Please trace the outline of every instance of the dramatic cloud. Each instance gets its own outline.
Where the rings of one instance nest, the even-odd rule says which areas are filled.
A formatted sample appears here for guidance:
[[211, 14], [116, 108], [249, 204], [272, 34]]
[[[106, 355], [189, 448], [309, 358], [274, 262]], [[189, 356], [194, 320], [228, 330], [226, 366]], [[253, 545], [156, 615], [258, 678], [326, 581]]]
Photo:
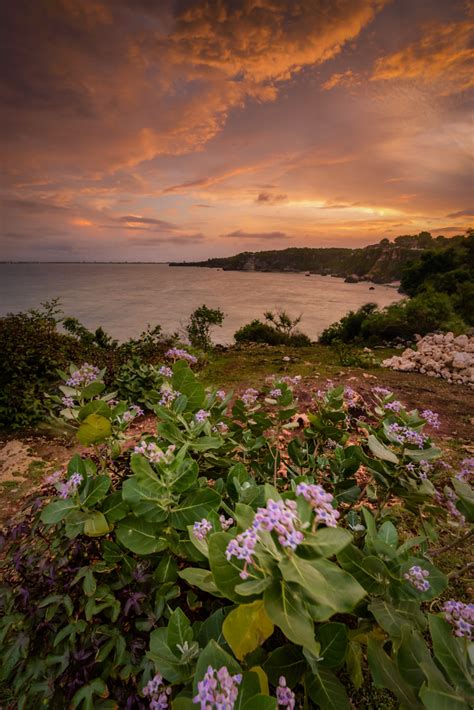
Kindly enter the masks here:
[[362, 244], [395, 234], [447, 227], [461, 231], [470, 226], [471, 211], [463, 209], [472, 196], [472, 131], [468, 33], [473, 26], [464, 0], [411, 2], [404, 0], [214, 0], [17, 0], [5, 4], [0, 30], [2, 69], [0, 75], [2, 179], [0, 220], [3, 258], [40, 259], [44, 247], [50, 258], [70, 253], [72, 259], [134, 259], [134, 249], [161, 259], [196, 258], [233, 253], [241, 240], [256, 249], [289, 240], [296, 245]]
[[474, 85], [474, 67], [472, 45], [474, 22], [469, 21], [446, 24], [433, 24], [427, 27], [419, 41], [413, 43], [400, 51], [377, 60], [372, 80], [417, 79], [424, 83], [435, 82], [439, 83], [441, 94], [448, 94], [467, 90]]

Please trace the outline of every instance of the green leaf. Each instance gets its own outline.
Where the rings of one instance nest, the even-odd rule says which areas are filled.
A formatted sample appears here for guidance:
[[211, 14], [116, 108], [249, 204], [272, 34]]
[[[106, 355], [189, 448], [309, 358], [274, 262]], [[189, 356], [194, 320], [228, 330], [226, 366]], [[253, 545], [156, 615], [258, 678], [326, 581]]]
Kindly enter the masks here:
[[350, 678], [355, 688], [358, 689], [363, 685], [364, 679], [364, 674], [362, 668], [363, 655], [362, 651], [361, 644], [353, 640], [349, 640], [346, 652], [346, 659], [345, 657], [346, 667]]
[[167, 643], [170, 649], [179, 657], [181, 657], [181, 652], [177, 647], [193, 641], [193, 632], [189, 620], [179, 607], [173, 611], [170, 616], [167, 629]]
[[179, 361], [174, 364], [173, 368], [172, 387], [188, 398], [187, 407], [187, 411], [195, 411], [203, 406], [206, 394], [203, 385], [197, 381], [196, 377], [192, 371], [184, 361]]
[[78, 417], [80, 422], [84, 421], [90, 414], [97, 414], [105, 417], [110, 419], [112, 411], [110, 407], [102, 400], [93, 400], [79, 410]]
[[331, 557], [339, 553], [348, 545], [352, 542], [353, 536], [349, 531], [342, 528], [325, 527], [318, 530], [315, 534], [307, 533], [301, 547], [310, 547], [312, 551], [318, 556], [326, 558]]
[[434, 688], [424, 685], [421, 689], [419, 695], [425, 708], [429, 710], [469, 710], [473, 707], [461, 697], [454, 689], [450, 688], [450, 690], [442, 690], [438, 688]]
[[271, 576], [261, 578], [248, 580], [236, 585], [235, 590], [239, 595], [248, 596], [259, 594], [265, 590], [272, 582]]
[[175, 582], [178, 575], [178, 567], [176, 561], [172, 555], [167, 554], [163, 556], [153, 575], [155, 581], [161, 584], [169, 582]]
[[167, 643], [167, 628], [158, 628], [150, 633], [150, 650], [146, 656], [155, 663], [156, 668], [163, 677], [170, 683], [184, 683], [190, 679], [192, 672], [192, 666], [188, 663], [182, 663], [178, 657], [172, 652]]
[[309, 696], [314, 703], [323, 710], [350, 710], [351, 706], [344, 687], [334, 674], [329, 669], [323, 668], [318, 666], [313, 674], [307, 674], [306, 679], [306, 684]]
[[347, 643], [347, 628], [345, 624], [333, 622], [321, 625], [318, 630], [318, 639], [321, 645], [320, 656], [320, 662], [322, 666], [335, 668], [343, 664], [346, 653]]
[[97, 414], [90, 414], [84, 419], [77, 432], [77, 438], [80, 443], [86, 446], [102, 442], [113, 433], [112, 432], [110, 420], [105, 417]]
[[318, 656], [321, 649], [314, 636], [314, 624], [309, 612], [302, 599], [297, 586], [289, 584], [284, 580], [275, 580], [271, 586], [264, 593], [264, 602], [267, 615], [275, 625], [279, 627], [289, 640], [308, 649]]
[[107, 496], [103, 503], [101, 508], [109, 523], [114, 523], [126, 517], [130, 510], [128, 504], [123, 500], [121, 491], [117, 491]]
[[196, 484], [199, 470], [197, 462], [188, 458], [181, 462], [176, 471], [171, 476], [173, 491], [180, 493], [190, 489]]
[[100, 678], [96, 678], [91, 682], [86, 685], [83, 685], [74, 695], [71, 702], [71, 707], [75, 709], [82, 705], [83, 710], [94, 710], [95, 706], [93, 701], [94, 696], [105, 697], [108, 693], [107, 687], [104, 681]]
[[311, 603], [310, 613], [315, 621], [324, 621], [334, 614], [351, 612], [367, 593], [355, 578], [332, 562], [322, 559], [308, 561], [293, 556], [290, 558], [284, 557], [279, 563], [279, 567], [286, 581], [296, 583], [302, 588], [305, 596]]
[[196, 521], [206, 517], [213, 510], [217, 510], [220, 504], [221, 498], [217, 492], [209, 487], [204, 489], [199, 489], [188, 496], [173, 509], [170, 515], [170, 521], [171, 525], [179, 530], [186, 530], [188, 525], [192, 525]]
[[285, 676], [288, 687], [292, 688], [299, 683], [304, 672], [306, 664], [300, 647], [290, 644], [286, 644], [271, 652], [266, 661], [262, 664], [264, 669], [267, 674], [272, 685], [277, 686], [281, 675]]
[[456, 504], [460, 511], [466, 518], [468, 522], [473, 523], [474, 521], [474, 490], [467, 482], [452, 478], [451, 480], [459, 500], [460, 501]]
[[134, 515], [138, 517], [144, 518], [151, 523], [157, 523], [165, 521], [169, 512], [163, 505], [163, 498], [167, 494], [167, 490], [163, 484], [157, 480], [134, 475], [129, 478], [123, 483], [122, 490], [122, 494], [123, 498], [131, 508]]
[[380, 594], [384, 592], [390, 583], [390, 578], [388, 570], [385, 564], [378, 558], [374, 556], [367, 556], [354, 545], [349, 545], [342, 551], [337, 556], [338, 561], [343, 569], [351, 573], [354, 578], [371, 594]]
[[376, 536], [383, 542], [387, 545], [392, 547], [396, 547], [398, 543], [398, 535], [397, 531], [395, 527], [391, 521], [387, 521], [382, 524]]
[[372, 434], [367, 437], [367, 443], [371, 452], [376, 458], [396, 464], [398, 464], [399, 460], [396, 454], [392, 450], [373, 435]]
[[110, 479], [108, 475], [100, 475], [94, 478], [88, 478], [85, 486], [80, 495], [81, 505], [86, 508], [89, 508], [103, 499], [106, 495], [110, 487], [111, 483]]
[[117, 523], [116, 533], [118, 541], [133, 552], [142, 555], [152, 554], [164, 550], [167, 546], [167, 542], [164, 538], [159, 536], [159, 528], [155, 525], [131, 515]]
[[179, 577], [185, 580], [190, 586], [195, 586], [204, 591], [212, 594], [219, 595], [219, 590], [214, 580], [213, 574], [209, 571], [204, 569], [188, 567], [178, 572]]
[[224, 596], [233, 601], [246, 603], [249, 601], [248, 597], [242, 596], [235, 591], [235, 587], [242, 582], [240, 575], [242, 565], [238, 566], [233, 557], [229, 562], [225, 554], [228, 544], [234, 538], [228, 533], [221, 532], [210, 535], [208, 544], [209, 558], [209, 562], [214, 581], [218, 588]]
[[225, 639], [238, 659], [243, 660], [245, 656], [253, 651], [264, 643], [266, 639], [272, 635], [274, 630], [274, 625], [267, 615], [263, 601], [258, 600], [249, 604], [242, 604], [238, 606], [229, 613], [223, 623], [223, 631]]
[[44, 508], [41, 514], [41, 521], [46, 524], [55, 524], [61, 521], [72, 511], [78, 509], [78, 507], [74, 501], [70, 499], [62, 499], [53, 501]]
[[472, 679], [468, 668], [466, 656], [464, 652], [465, 646], [462, 639], [454, 637], [450, 625], [439, 616], [429, 615], [429, 625], [435, 658], [443, 667], [452, 683], [467, 693], [472, 694], [473, 690]]
[[397, 639], [401, 638], [403, 626], [406, 624], [411, 627], [415, 626], [422, 630], [426, 625], [426, 621], [424, 615], [420, 610], [417, 602], [409, 602], [399, 603], [396, 609], [392, 604], [382, 599], [375, 599], [367, 606], [374, 616], [377, 622], [392, 638]]
[[402, 677], [397, 667], [391, 658], [384, 652], [382, 643], [369, 636], [368, 643], [368, 660], [370, 669], [375, 686], [379, 688], [386, 688], [392, 692], [404, 707], [411, 708], [420, 708], [421, 706], [412, 688]]
[[108, 534], [110, 531], [109, 525], [105, 517], [100, 511], [95, 511], [90, 513], [84, 522], [84, 534], [90, 537], [99, 537], [103, 535]]

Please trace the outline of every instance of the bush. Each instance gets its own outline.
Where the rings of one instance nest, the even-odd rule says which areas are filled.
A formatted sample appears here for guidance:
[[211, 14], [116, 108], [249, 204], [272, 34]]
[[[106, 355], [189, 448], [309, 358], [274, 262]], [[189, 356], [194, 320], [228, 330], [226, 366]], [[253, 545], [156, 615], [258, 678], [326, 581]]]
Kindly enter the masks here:
[[309, 337], [296, 329], [296, 325], [300, 322], [302, 316], [292, 319], [285, 311], [281, 311], [276, 314], [272, 312], [266, 312], [264, 316], [267, 322], [265, 323], [257, 319], [239, 329], [234, 335], [234, 338], [237, 343], [265, 343], [269, 345], [289, 345], [297, 347], [303, 347], [311, 345], [311, 341]]
[[212, 326], [221, 326], [224, 319], [224, 314], [219, 308], [215, 309], [210, 309], [204, 304], [192, 312], [186, 328], [187, 335], [192, 346], [206, 351], [212, 349], [212, 343], [210, 333]]
[[322, 332], [320, 342], [324, 344], [330, 344], [337, 340], [345, 343], [368, 344], [389, 344], [395, 341], [402, 341], [409, 342], [415, 340], [415, 334], [425, 335], [436, 330], [462, 332], [466, 329], [466, 325], [456, 313], [450, 298], [447, 294], [439, 294], [432, 291], [426, 291], [410, 299], [405, 299], [382, 309], [378, 309], [372, 304], [367, 304], [355, 312], [351, 312]]
[[[436, 491], [445, 470], [435, 465], [441, 454], [424, 430], [426, 423], [437, 424], [434, 412], [407, 411], [388, 391], [375, 388], [366, 400], [349, 388], [337, 387], [316, 395], [305, 430], [294, 432], [297, 407], [288, 377], [274, 380], [262, 393], [249, 389], [230, 403], [232, 395], [205, 389], [183, 360], [173, 364], [166, 401], [156, 405], [157, 435], [126, 441], [126, 403], [118, 403], [103, 389], [102, 374], [87, 366], [69, 371], [65, 393], [75, 404], [65, 410], [81, 443], [96, 447], [93, 459], [74, 455], [66, 468], [49, 477], [30, 503], [20, 523], [7, 529], [2, 557], [0, 680], [4, 683], [12, 706], [93, 709], [168, 707], [190, 710], [203, 702], [215, 708], [215, 687], [221, 682], [229, 707], [277, 709], [277, 705], [329, 708], [350, 708], [349, 694], [364, 683], [388, 689], [404, 707], [444, 707], [445, 698], [460, 709], [472, 703], [467, 640], [471, 632], [468, 607], [455, 600], [442, 605], [448, 594], [448, 578], [433, 564], [428, 546], [447, 525], [464, 536], [466, 520], [472, 521], [472, 490], [460, 477]], [[403, 525], [397, 526], [398, 510], [403, 509]], [[364, 466], [363, 485], [355, 474]]]

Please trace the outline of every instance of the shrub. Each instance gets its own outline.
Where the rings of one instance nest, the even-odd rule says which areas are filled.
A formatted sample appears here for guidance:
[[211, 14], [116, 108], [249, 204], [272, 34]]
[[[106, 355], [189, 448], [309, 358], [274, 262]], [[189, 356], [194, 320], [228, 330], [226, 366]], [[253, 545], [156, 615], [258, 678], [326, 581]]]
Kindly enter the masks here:
[[210, 333], [212, 326], [221, 326], [224, 319], [224, 314], [219, 308], [215, 309], [210, 309], [204, 304], [192, 312], [186, 328], [187, 335], [192, 346], [205, 350], [211, 350], [212, 344]]
[[269, 345], [289, 345], [297, 347], [303, 347], [311, 345], [311, 341], [307, 335], [295, 329], [301, 319], [301, 315], [295, 319], [291, 319], [285, 311], [280, 311], [276, 315], [271, 312], [267, 312], [263, 315], [268, 322], [265, 323], [257, 319], [239, 329], [234, 335], [234, 338], [237, 343], [245, 343], [249, 342], [258, 343], [265, 343]]
[[[66, 467], [46, 480], [39, 499], [31, 500], [22, 521], [6, 530], [3, 563], [0, 680], [7, 685], [16, 707], [127, 708], [170, 707], [190, 710], [197, 705], [216, 706], [216, 688], [228, 698], [227, 707], [274, 709], [279, 705], [349, 709], [348, 693], [371, 677], [376, 686], [388, 689], [402, 706], [441, 707], [448, 695], [455, 707], [468, 707], [472, 700], [467, 641], [472, 632], [472, 610], [460, 601], [440, 602], [447, 594], [448, 578], [432, 563], [428, 545], [444, 525], [464, 535], [466, 523], [473, 520], [472, 491], [461, 474], [443, 489], [436, 489], [445, 474], [436, 464], [441, 454], [423, 428], [438, 425], [434, 412], [407, 411], [389, 391], [376, 387], [366, 400], [349, 388], [338, 387], [317, 393], [304, 431], [294, 432], [297, 407], [290, 378], [274, 379], [262, 393], [250, 389], [235, 399], [221, 391], [206, 390], [181, 358], [173, 365], [166, 398], [156, 405], [157, 435], [121, 442], [124, 417], [102, 387], [101, 373], [89, 368], [73, 369], [68, 378], [75, 407], [69, 407], [79, 440], [96, 446], [94, 458], [74, 456]], [[397, 508], [402, 502], [404, 525], [397, 529]], [[364, 466], [363, 484], [355, 475]], [[120, 452], [107, 442], [119, 440]]]

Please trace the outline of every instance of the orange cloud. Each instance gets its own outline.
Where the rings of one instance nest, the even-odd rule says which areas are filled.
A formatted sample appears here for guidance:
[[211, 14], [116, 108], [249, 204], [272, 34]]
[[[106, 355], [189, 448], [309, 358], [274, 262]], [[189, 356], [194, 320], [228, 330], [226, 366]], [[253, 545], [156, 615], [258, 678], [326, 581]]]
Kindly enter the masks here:
[[360, 80], [352, 70], [347, 71], [333, 74], [327, 81], [322, 84], [322, 89], [326, 90], [330, 90], [337, 86], [349, 87], [360, 83]]
[[424, 83], [431, 83], [436, 82], [439, 86], [439, 94], [446, 95], [466, 90], [474, 85], [474, 73], [473, 54], [471, 43], [473, 36], [474, 22], [467, 20], [448, 24], [433, 24], [425, 28], [424, 36], [417, 42], [411, 44], [400, 51], [377, 60], [371, 79], [373, 81], [401, 79], [417, 79]]

